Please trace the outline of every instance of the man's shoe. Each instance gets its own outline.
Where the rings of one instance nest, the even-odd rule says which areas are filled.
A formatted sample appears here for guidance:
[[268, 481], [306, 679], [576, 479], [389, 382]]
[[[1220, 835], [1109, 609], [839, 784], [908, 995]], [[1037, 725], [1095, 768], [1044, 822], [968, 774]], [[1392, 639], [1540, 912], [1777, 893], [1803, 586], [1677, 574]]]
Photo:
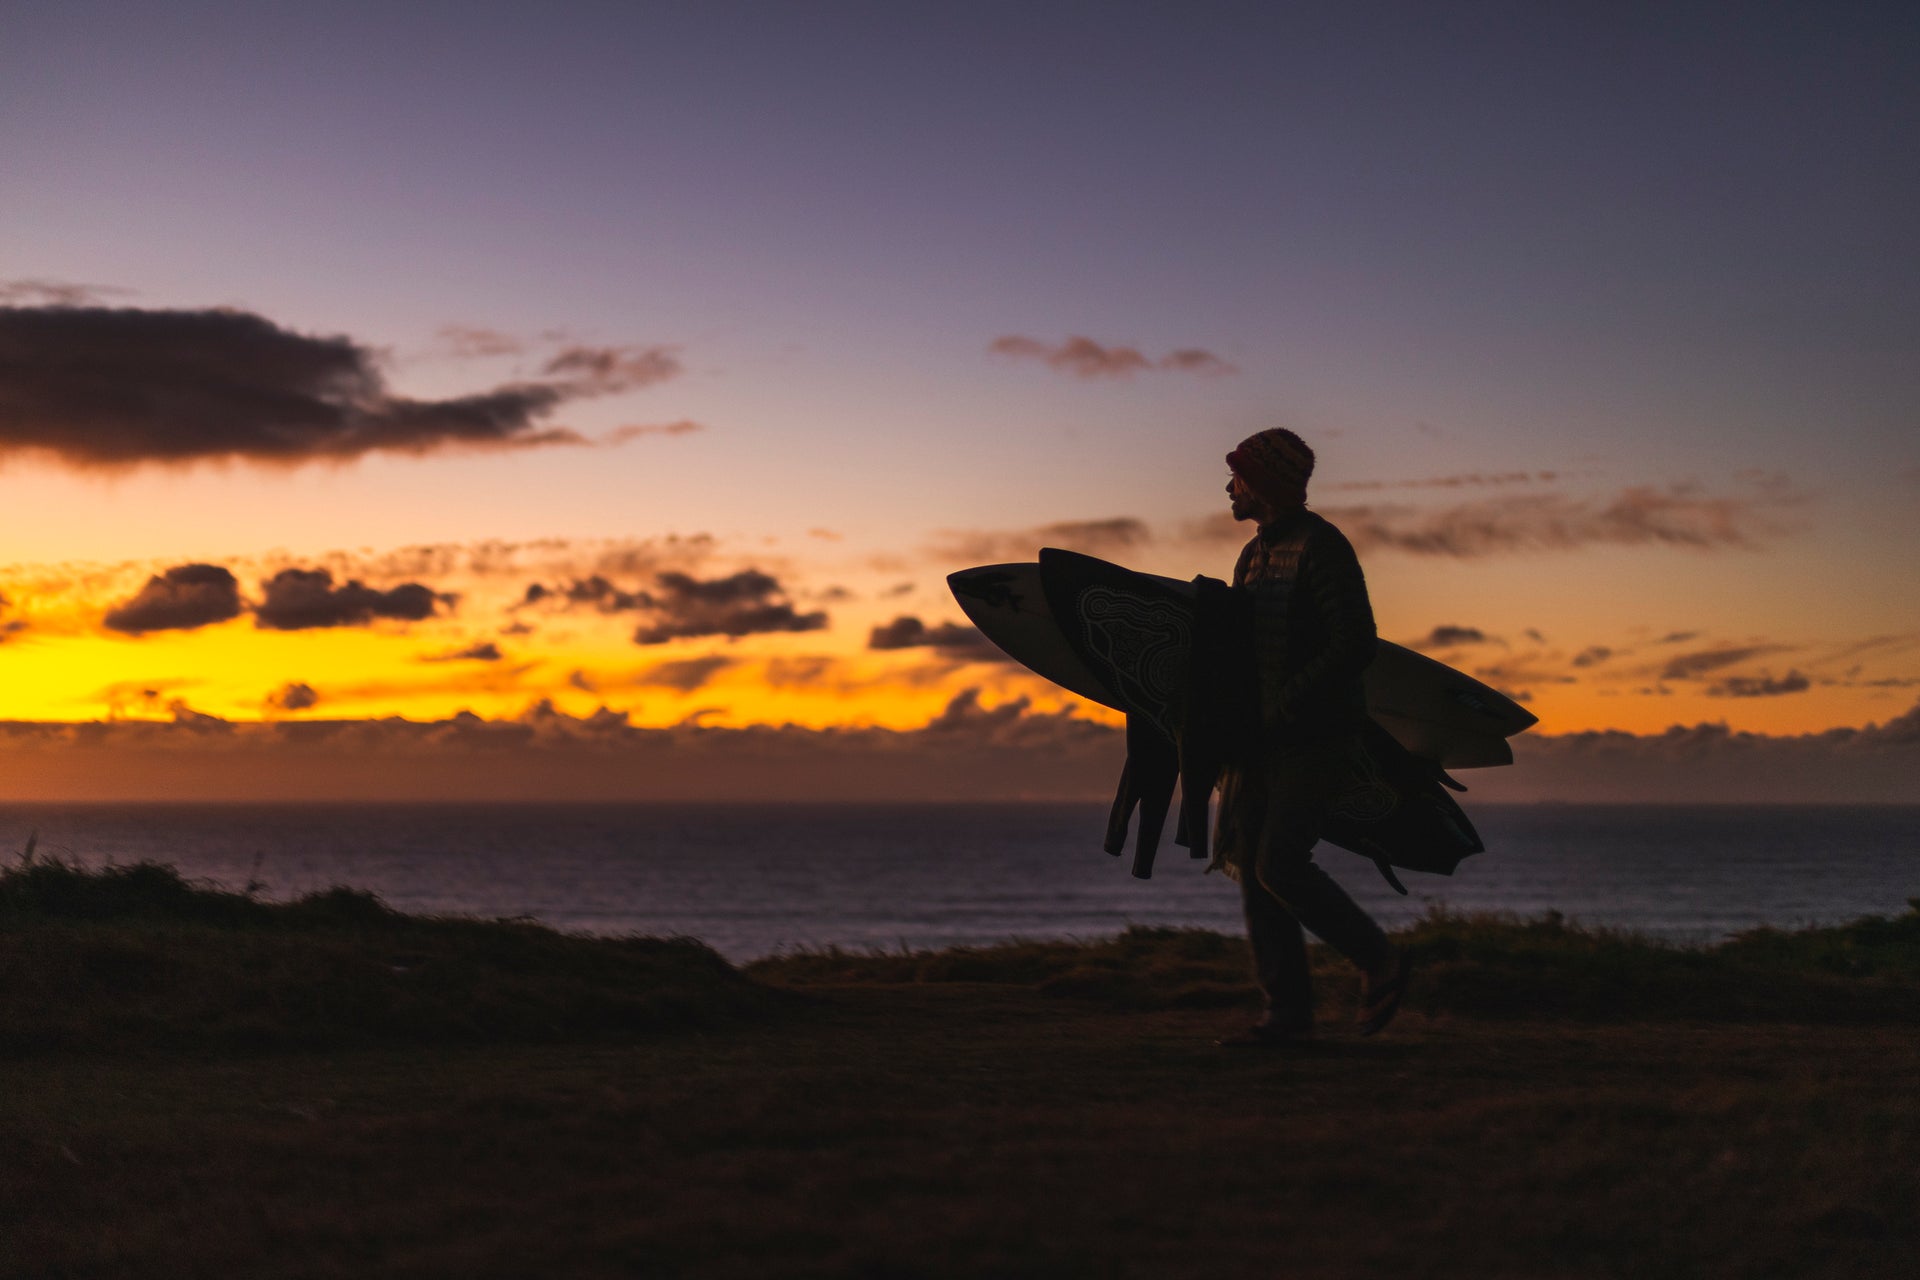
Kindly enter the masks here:
[[1310, 1037], [1311, 1030], [1309, 1026], [1292, 1027], [1282, 1024], [1259, 1022], [1251, 1025], [1238, 1032], [1219, 1038], [1215, 1042], [1219, 1047], [1234, 1048], [1271, 1048], [1284, 1046]]
[[1394, 1018], [1407, 988], [1412, 966], [1410, 955], [1403, 947], [1396, 951], [1386, 976], [1378, 979], [1369, 976], [1363, 998], [1361, 1010], [1357, 1019], [1359, 1035], [1370, 1036], [1385, 1028]]

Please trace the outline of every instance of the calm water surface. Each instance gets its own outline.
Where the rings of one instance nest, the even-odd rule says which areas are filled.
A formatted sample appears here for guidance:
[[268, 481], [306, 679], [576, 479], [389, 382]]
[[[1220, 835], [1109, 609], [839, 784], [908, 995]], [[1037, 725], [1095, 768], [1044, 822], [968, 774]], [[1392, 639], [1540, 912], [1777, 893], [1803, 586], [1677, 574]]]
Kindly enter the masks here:
[[[737, 961], [799, 946], [934, 947], [1030, 938], [1097, 937], [1135, 923], [1239, 929], [1237, 889], [1172, 845], [1163, 848], [1154, 879], [1140, 882], [1099, 849], [1105, 806], [1080, 804], [906, 805], [626, 805], [0, 806], [0, 850], [17, 850], [37, 831], [41, 850], [86, 863], [170, 861], [186, 874], [238, 888], [256, 873], [274, 899], [341, 884], [374, 890], [401, 911], [530, 917], [577, 932], [695, 935]], [[1709, 941], [1755, 925], [1793, 926], [1899, 913], [1920, 893], [1920, 806], [1854, 807], [1478, 806], [1469, 809], [1489, 847], [1449, 878], [1402, 873], [1413, 896], [1398, 897], [1365, 860], [1324, 845], [1318, 859], [1388, 926], [1410, 919], [1432, 906], [1536, 915], [1555, 909], [1576, 920], [1682, 941]]]

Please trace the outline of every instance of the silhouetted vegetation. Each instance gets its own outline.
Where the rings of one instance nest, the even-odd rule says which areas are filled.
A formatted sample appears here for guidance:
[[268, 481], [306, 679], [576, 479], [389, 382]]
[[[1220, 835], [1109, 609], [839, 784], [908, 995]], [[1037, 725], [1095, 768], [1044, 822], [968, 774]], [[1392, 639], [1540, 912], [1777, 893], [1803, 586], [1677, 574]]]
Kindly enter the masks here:
[[[1603, 1022], [1684, 1020], [1742, 1022], [1920, 1022], [1920, 906], [1897, 918], [1870, 918], [1842, 926], [1794, 931], [1756, 930], [1705, 949], [1666, 945], [1629, 933], [1573, 926], [1554, 914], [1539, 920], [1434, 912], [1397, 938], [1415, 953], [1418, 966], [1410, 1003], [1427, 1011], [1475, 1017]], [[1134, 927], [1113, 938], [1084, 943], [1030, 942], [935, 951], [853, 951], [833, 948], [793, 952], [747, 966], [750, 976], [798, 986], [923, 983], [985, 983], [1031, 987], [1045, 994], [1090, 999], [1136, 1010], [1219, 1007], [1250, 1002], [1245, 942], [1208, 931]], [[1314, 948], [1316, 977], [1323, 994], [1323, 1014], [1350, 1012], [1358, 985], [1351, 968], [1323, 948]]]
[[716, 1024], [766, 1010], [775, 998], [695, 939], [588, 939], [525, 922], [411, 916], [392, 911], [371, 892], [337, 887], [283, 904], [186, 881], [172, 867], [148, 863], [92, 869], [28, 858], [0, 873], [0, 1052], [89, 1047], [311, 1048], [369, 1044], [622, 1038], [667, 1028]]

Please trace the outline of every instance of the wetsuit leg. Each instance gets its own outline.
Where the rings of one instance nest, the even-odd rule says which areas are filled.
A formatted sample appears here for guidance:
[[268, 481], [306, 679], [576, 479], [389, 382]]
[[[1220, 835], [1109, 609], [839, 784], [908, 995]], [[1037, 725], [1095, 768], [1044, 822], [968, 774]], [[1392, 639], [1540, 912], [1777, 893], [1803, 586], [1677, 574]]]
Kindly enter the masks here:
[[1291, 913], [1292, 918], [1363, 970], [1374, 970], [1386, 961], [1391, 947], [1381, 929], [1315, 861], [1312, 856], [1339, 778], [1332, 752], [1323, 745], [1308, 744], [1274, 750], [1261, 762], [1266, 803], [1258, 842], [1255, 880]]
[[1255, 979], [1262, 993], [1264, 1006], [1263, 1023], [1292, 1031], [1312, 1027], [1313, 996], [1311, 974], [1302, 927], [1285, 905], [1264, 888], [1253, 874], [1241, 875], [1242, 906], [1253, 960]]

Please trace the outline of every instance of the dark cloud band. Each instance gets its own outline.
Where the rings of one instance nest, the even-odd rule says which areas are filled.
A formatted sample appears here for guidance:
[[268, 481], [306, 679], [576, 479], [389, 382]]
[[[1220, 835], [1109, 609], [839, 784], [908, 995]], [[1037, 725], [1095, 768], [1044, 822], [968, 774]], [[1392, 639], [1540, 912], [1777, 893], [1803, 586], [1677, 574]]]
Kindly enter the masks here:
[[372, 351], [347, 337], [300, 334], [243, 310], [162, 310], [54, 305], [0, 307], [0, 451], [36, 451], [82, 467], [120, 467], [146, 463], [232, 459], [284, 464], [356, 458], [372, 452], [425, 453], [452, 447], [505, 448], [584, 442], [580, 435], [544, 421], [569, 400], [635, 389], [676, 375], [680, 367], [669, 348], [572, 348], [547, 362], [545, 378], [446, 399], [422, 400], [392, 394]]

